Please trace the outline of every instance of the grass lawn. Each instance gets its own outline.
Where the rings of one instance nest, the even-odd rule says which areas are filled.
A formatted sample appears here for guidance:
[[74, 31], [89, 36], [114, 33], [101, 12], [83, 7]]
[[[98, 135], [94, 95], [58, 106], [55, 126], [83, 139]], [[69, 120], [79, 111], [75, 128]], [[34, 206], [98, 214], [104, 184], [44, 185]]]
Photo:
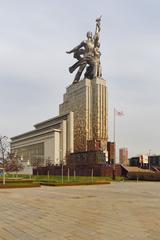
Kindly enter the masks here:
[[[95, 183], [108, 182], [112, 181], [112, 178], [110, 177], [100, 177], [82, 176], [70, 176], [68, 179], [68, 176], [63, 176], [63, 184], [80, 184], [80, 183], [84, 184]], [[31, 175], [17, 175], [18, 178], [29, 179], [33, 181], [35, 183], [39, 183], [58, 184], [62, 184], [62, 176], [55, 176], [37, 175], [39, 176], [34, 175], [30, 176]], [[116, 177], [116, 181], [122, 181], [123, 179], [123, 177]], [[10, 175], [6, 175], [6, 179], [7, 177], [10, 178], [14, 176], [11, 173]]]
[[3, 178], [1, 175], [0, 180], [0, 189], [3, 188], [18, 188], [33, 187], [39, 187], [40, 185], [40, 183], [36, 182], [32, 179], [28, 178], [22, 178], [22, 176], [17, 176], [17, 177], [10, 175], [6, 174], [5, 179], [5, 184], [3, 184]]
[[[11, 187], [33, 187], [37, 185], [37, 186], [41, 184], [42, 185], [52, 186], [71, 185], [79, 185], [98, 184], [106, 184], [111, 182], [113, 178], [109, 177], [101, 177], [81, 176], [70, 176], [68, 179], [68, 176], [63, 176], [63, 178], [62, 180], [62, 176], [55, 176], [37, 175], [39, 176], [31, 175], [20, 175], [20, 174], [15, 176], [12, 174], [7, 174], [6, 177], [6, 186]], [[122, 181], [123, 179], [123, 177], [116, 177], [116, 181]], [[3, 186], [2, 182], [2, 179], [4, 178], [0, 177], [0, 187]]]

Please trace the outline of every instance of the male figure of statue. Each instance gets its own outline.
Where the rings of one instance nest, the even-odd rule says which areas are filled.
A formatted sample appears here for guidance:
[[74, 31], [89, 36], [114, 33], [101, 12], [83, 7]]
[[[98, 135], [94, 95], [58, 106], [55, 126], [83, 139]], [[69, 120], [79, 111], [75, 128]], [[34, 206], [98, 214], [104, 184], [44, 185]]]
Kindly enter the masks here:
[[100, 54], [101, 56], [99, 49], [100, 45], [99, 42], [100, 24], [101, 18], [97, 18], [99, 19], [96, 19], [96, 27], [95, 34], [93, 37], [92, 32], [87, 32], [87, 40], [83, 41], [77, 46], [71, 50], [66, 52], [66, 53], [71, 54], [69, 53], [74, 53], [74, 59], [75, 57], [78, 61], [68, 69], [70, 73], [74, 72], [79, 66], [79, 68], [74, 79], [74, 82], [72, 83], [77, 83], [80, 79], [82, 73], [86, 66], [88, 66], [85, 75], [85, 77], [91, 79], [97, 76], [99, 71], [98, 72], [98, 68], [100, 68]]
[[76, 58], [78, 60], [74, 65], [69, 68], [70, 73], [74, 72], [77, 67], [79, 67], [78, 72], [77, 72], [73, 83], [74, 83], [78, 82], [80, 78], [83, 71], [87, 64], [90, 65], [94, 73], [95, 64], [94, 61], [94, 40], [91, 32], [87, 32], [87, 40], [85, 41], [83, 41], [77, 46], [71, 50], [66, 52], [69, 53], [67, 54], [74, 53], [74, 58]]

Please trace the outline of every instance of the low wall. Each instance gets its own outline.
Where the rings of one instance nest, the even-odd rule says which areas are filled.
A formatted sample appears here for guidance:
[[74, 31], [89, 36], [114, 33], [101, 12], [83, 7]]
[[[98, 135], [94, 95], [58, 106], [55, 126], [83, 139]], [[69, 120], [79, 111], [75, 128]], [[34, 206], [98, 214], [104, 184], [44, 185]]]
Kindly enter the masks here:
[[130, 172], [127, 174], [127, 178], [130, 180], [137, 180], [152, 181], [160, 181], [160, 172], [155, 172], [151, 173], [145, 172], [147, 173], [143, 172]]
[[[68, 168], [70, 176], [74, 176], [74, 171], [77, 176], [91, 176], [92, 172], [92, 168], [93, 170], [93, 175], [96, 176], [108, 176], [112, 177], [113, 175], [113, 166], [107, 165], [101, 165], [87, 166], [82, 165], [74, 168], [73, 167], [63, 166], [63, 175], [66, 176], [68, 175]], [[36, 169], [33, 169], [33, 174], [36, 175], [45, 175], [49, 174], [50, 175], [57, 176], [62, 174], [62, 166], [53, 166], [49, 167], [40, 167]], [[122, 176], [122, 169], [120, 165], [116, 164], [115, 167], [115, 176]]]

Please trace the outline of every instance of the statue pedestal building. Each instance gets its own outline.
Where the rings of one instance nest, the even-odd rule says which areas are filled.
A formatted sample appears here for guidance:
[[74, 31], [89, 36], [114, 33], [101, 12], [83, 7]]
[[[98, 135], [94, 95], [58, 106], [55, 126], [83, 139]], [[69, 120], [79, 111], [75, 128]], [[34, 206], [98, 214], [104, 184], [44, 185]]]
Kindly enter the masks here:
[[75, 84], [70, 85], [66, 90], [63, 99], [63, 103], [59, 107], [59, 116], [69, 113], [67, 112], [74, 112], [74, 128], [73, 126], [74, 132], [73, 134], [74, 138], [74, 153], [90, 151], [107, 151], [108, 129], [108, 106], [107, 101], [108, 97], [107, 90], [106, 81], [98, 77], [91, 80], [86, 78], [82, 80]]
[[[11, 147], [11, 152], [15, 155], [22, 158], [26, 161], [29, 161], [31, 165], [36, 166], [40, 165], [45, 166], [49, 162], [55, 166], [66, 163], [66, 159], [70, 165], [78, 163], [75, 161], [79, 158], [79, 164], [83, 163], [85, 165], [88, 161], [88, 165], [93, 165], [106, 162], [107, 158], [108, 125], [108, 94], [106, 82], [102, 77], [102, 71], [100, 58], [101, 56], [99, 39], [101, 27], [101, 17], [96, 19], [96, 26], [94, 36], [91, 32], [87, 32], [87, 39], [83, 41], [77, 46], [66, 53], [73, 54], [73, 57], [78, 60], [69, 68], [69, 72], [72, 73], [77, 70], [73, 83], [66, 89], [66, 92], [63, 97], [63, 103], [59, 105], [59, 115], [53, 118], [44, 121], [34, 125], [34, 130], [19, 135], [12, 138]], [[85, 70], [84, 79], [80, 79], [84, 70]]]

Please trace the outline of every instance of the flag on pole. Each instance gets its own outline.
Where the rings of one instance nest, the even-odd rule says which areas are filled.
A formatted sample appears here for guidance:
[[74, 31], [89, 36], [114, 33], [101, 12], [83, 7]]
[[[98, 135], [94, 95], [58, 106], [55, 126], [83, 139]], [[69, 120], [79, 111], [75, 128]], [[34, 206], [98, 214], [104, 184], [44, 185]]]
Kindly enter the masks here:
[[116, 130], [115, 132], [116, 128], [116, 116], [120, 116], [118, 117], [124, 116], [124, 115], [123, 111], [119, 111], [114, 108], [114, 127], [113, 131], [114, 135], [114, 142], [116, 142], [116, 136], [115, 138], [116, 133], [115, 135]]
[[123, 111], [119, 111], [115, 109], [115, 115], [118, 116], [124, 116], [124, 115]]

